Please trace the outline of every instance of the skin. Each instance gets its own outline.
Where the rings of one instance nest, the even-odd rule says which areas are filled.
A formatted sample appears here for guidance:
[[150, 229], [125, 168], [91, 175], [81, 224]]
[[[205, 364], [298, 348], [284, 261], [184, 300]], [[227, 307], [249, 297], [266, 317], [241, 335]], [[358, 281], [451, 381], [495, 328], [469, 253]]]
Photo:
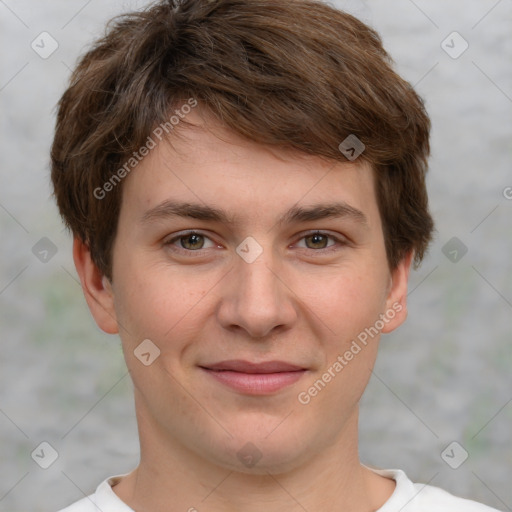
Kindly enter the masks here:
[[[186, 118], [197, 127], [180, 127], [180, 137], [155, 148], [124, 181], [122, 204], [113, 252], [112, 283], [99, 273], [86, 245], [74, 239], [74, 260], [88, 304], [99, 327], [110, 334], [119, 333], [133, 383], [141, 450], [140, 466], [113, 487], [115, 493], [134, 510], [252, 512], [335, 510], [366, 512], [377, 510], [391, 496], [396, 483], [374, 473], [360, 463], [358, 455], [358, 403], [372, 373], [380, 335], [374, 337], [306, 406], [298, 401], [298, 393], [308, 390], [347, 349], [358, 334], [399, 303], [401, 308], [381, 331], [388, 334], [405, 320], [407, 284], [412, 255], [408, 255], [392, 272], [388, 266], [372, 171], [364, 161], [334, 162], [289, 150], [261, 146], [232, 134], [196, 108]], [[308, 368], [300, 380], [282, 390], [262, 396], [249, 396], [220, 384], [198, 366], [230, 359], [241, 359], [254, 362], [280, 360]], [[225, 209], [232, 223], [166, 216], [142, 222], [145, 212], [170, 199]], [[342, 201], [365, 214], [365, 224], [352, 216], [279, 224], [287, 209]], [[264, 250], [253, 263], [245, 262], [235, 250], [250, 235]], [[151, 339], [161, 354], [147, 367], [133, 353], [144, 339]], [[253, 467], [246, 466], [236, 455], [250, 441], [262, 457]], [[205, 236], [190, 240], [182, 231], [192, 229]], [[310, 236], [313, 229], [340, 239]]]

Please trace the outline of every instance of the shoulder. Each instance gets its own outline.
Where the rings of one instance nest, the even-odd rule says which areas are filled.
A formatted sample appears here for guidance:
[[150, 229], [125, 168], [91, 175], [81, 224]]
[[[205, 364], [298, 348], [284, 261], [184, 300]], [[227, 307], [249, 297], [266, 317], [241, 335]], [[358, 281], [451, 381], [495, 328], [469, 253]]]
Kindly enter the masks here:
[[112, 487], [120, 479], [127, 475], [123, 474], [107, 478], [99, 485], [94, 493], [85, 497], [69, 506], [57, 512], [132, 512], [134, 511], [118, 498], [112, 489]]
[[440, 488], [423, 484], [414, 484], [414, 487], [418, 494], [417, 502], [420, 510], [432, 510], [433, 507], [440, 512], [458, 510], [462, 510], [465, 512], [500, 512], [495, 509], [480, 503], [470, 500], [455, 496], [448, 492]]
[[376, 512], [394, 512], [399, 509], [402, 512], [453, 512], [457, 511], [472, 512], [501, 512], [496, 509], [487, 506], [474, 501], [458, 497], [438, 487], [420, 483], [413, 483], [402, 470], [393, 469], [389, 470], [376, 470], [372, 468], [372, 470], [385, 477], [390, 478], [396, 481], [396, 487], [394, 492], [388, 501]]

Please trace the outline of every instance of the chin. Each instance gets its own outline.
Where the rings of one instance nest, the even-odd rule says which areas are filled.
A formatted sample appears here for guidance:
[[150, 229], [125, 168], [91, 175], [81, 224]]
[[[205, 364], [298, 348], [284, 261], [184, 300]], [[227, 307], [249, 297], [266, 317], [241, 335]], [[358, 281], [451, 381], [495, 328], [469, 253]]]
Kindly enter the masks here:
[[[307, 461], [312, 448], [308, 443], [308, 436], [299, 432], [295, 425], [289, 424], [284, 427], [286, 420], [276, 428], [279, 423], [274, 420], [272, 429], [260, 428], [254, 424], [249, 428], [241, 429], [236, 433], [230, 429], [233, 438], [229, 439], [227, 443], [223, 441], [223, 445], [220, 450], [211, 450], [210, 455], [212, 462], [222, 466], [229, 470], [241, 473], [257, 475], [278, 474], [291, 471]], [[295, 426], [293, 432], [289, 430], [291, 426]], [[314, 444], [314, 435], [310, 442]]]

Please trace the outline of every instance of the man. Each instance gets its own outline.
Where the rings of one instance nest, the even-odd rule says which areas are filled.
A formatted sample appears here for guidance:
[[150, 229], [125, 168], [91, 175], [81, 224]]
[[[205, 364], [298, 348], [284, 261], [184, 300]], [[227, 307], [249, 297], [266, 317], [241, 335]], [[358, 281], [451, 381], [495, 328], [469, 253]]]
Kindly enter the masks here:
[[422, 260], [433, 230], [425, 186], [430, 122], [417, 93], [395, 73], [376, 33], [358, 20], [323, 3], [307, 0], [170, 0], [119, 18], [79, 63], [60, 102], [52, 154], [52, 178], [59, 210], [74, 236], [74, 260], [90, 310], [101, 330], [120, 336], [134, 388], [141, 452], [140, 465], [130, 473], [106, 479], [93, 494], [65, 511], [207, 511], [342, 510], [346, 512], [437, 511], [491, 511], [486, 506], [455, 497], [435, 487], [413, 484], [401, 470], [375, 470], [361, 464], [358, 455], [358, 404], [372, 372], [381, 333], [389, 333], [405, 321], [409, 268]]

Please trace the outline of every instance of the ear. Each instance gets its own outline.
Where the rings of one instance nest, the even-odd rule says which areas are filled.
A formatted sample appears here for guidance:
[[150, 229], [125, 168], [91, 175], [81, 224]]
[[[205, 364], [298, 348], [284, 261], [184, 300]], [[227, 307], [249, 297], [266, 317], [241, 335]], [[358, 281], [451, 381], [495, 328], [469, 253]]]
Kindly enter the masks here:
[[92, 259], [89, 247], [79, 239], [75, 237], [73, 244], [73, 257], [76, 269], [80, 279], [85, 298], [92, 315], [100, 329], [109, 334], [115, 334], [119, 332], [114, 305], [114, 295], [110, 281], [101, 273]]
[[409, 275], [414, 251], [410, 251], [400, 262], [396, 268], [391, 272], [391, 280], [386, 302], [386, 316], [389, 320], [384, 326], [381, 333], [388, 333], [394, 330], [404, 322], [407, 316], [407, 292]]

